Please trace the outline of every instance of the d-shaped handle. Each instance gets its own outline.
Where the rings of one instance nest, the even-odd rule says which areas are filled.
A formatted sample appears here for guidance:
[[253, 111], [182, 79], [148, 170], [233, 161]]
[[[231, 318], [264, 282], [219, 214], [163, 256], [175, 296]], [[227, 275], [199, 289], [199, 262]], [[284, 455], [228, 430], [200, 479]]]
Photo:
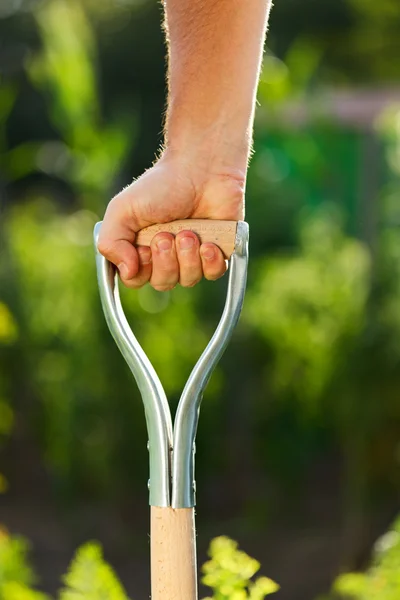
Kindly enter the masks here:
[[230, 259], [229, 278], [225, 305], [221, 319], [212, 338], [194, 368], [185, 386], [177, 410], [174, 429], [166, 396], [160, 381], [152, 365], [131, 330], [124, 314], [119, 297], [118, 280], [115, 269], [96, 249], [101, 223], [96, 224], [94, 232], [98, 281], [101, 300], [105, 317], [111, 333], [133, 374], [140, 390], [144, 404], [149, 440], [150, 466], [150, 505], [157, 507], [189, 508], [195, 505], [194, 462], [194, 444], [202, 395], [211, 375], [226, 347], [239, 318], [243, 303], [247, 276], [248, 254], [248, 224], [242, 221], [185, 220], [148, 227], [137, 234], [136, 244], [148, 245], [155, 234], [162, 231], [178, 232], [185, 229], [193, 230], [202, 241], [211, 241], [217, 244]]

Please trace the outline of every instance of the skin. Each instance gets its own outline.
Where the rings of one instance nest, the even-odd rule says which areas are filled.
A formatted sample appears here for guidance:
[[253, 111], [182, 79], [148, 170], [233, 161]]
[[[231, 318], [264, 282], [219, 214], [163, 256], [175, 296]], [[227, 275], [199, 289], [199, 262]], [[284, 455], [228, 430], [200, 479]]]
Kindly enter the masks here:
[[271, 0], [165, 0], [165, 29], [169, 52], [168, 71], [168, 101], [163, 152], [153, 167], [114, 197], [107, 207], [98, 243], [99, 251], [118, 268], [121, 280], [127, 287], [138, 288], [148, 282], [159, 291], [171, 290], [178, 282], [183, 286], [192, 287], [204, 277], [213, 281], [226, 272], [226, 262], [218, 247], [210, 243], [200, 244], [196, 234], [184, 230], [175, 237], [168, 233], [158, 233], [149, 247], [134, 248], [135, 234], [142, 228], [155, 223], [164, 223], [177, 219], [196, 218], [238, 220], [244, 218], [244, 201], [247, 167], [250, 154], [256, 97], [263, 47]]

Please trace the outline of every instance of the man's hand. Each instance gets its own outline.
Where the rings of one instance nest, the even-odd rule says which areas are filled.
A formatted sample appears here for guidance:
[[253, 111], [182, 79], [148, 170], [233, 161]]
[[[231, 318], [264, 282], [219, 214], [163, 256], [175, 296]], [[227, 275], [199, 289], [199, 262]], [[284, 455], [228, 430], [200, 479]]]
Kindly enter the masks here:
[[216, 280], [226, 272], [226, 262], [220, 249], [212, 243], [200, 244], [196, 235], [190, 231], [182, 231], [175, 237], [169, 233], [160, 233], [155, 236], [150, 247], [134, 247], [135, 235], [139, 230], [151, 224], [168, 222], [176, 219], [201, 218], [228, 220], [243, 219], [244, 185], [245, 174], [239, 171], [217, 170], [191, 163], [187, 159], [181, 160], [166, 153], [155, 165], [113, 199], [108, 206], [101, 229], [98, 243], [99, 251], [118, 268], [121, 279], [126, 286], [137, 289], [149, 281], [156, 290], [163, 291], [172, 289], [179, 282], [182, 286], [191, 287], [200, 281], [203, 276], [207, 279]]
[[196, 218], [238, 220], [244, 217], [244, 190], [248, 160], [250, 152], [256, 95], [264, 40], [271, 0], [164, 0], [166, 20], [165, 28], [169, 52], [168, 79], [168, 105], [165, 130], [165, 152], [157, 164], [112, 200], [108, 207], [101, 230], [98, 247], [101, 253], [118, 267], [122, 281], [129, 287], [140, 287], [148, 281], [158, 290], [169, 290], [179, 282], [184, 286], [193, 286], [204, 276], [209, 279], [217, 279], [226, 271], [226, 264], [220, 250], [213, 244], [201, 244], [192, 232], [180, 232], [175, 239], [169, 233], [160, 233], [153, 240], [150, 248], [134, 248], [135, 233], [148, 225], [167, 222], [177, 219]]

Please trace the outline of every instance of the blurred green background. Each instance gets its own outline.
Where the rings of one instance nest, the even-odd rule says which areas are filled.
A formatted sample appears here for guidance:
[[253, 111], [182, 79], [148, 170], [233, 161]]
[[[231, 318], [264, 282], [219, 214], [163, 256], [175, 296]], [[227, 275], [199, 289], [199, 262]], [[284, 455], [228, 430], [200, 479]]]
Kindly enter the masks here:
[[[198, 434], [197, 463], [199, 562], [211, 538], [222, 533], [233, 537], [260, 560], [266, 573], [281, 584], [278, 600], [313, 600], [328, 592], [340, 571], [366, 568], [375, 539], [385, 531], [399, 509], [400, 487], [400, 7], [398, 0], [277, 0], [272, 13], [258, 100], [254, 155], [249, 173], [246, 216], [251, 232], [249, 280], [244, 312], [234, 338], [205, 395]], [[91, 231], [112, 195], [151, 165], [160, 142], [165, 99], [164, 54], [160, 4], [150, 0], [0, 0], [0, 504], [0, 524], [31, 539], [40, 588], [53, 593], [76, 545], [92, 538], [100, 540], [133, 600], [143, 600], [149, 596], [146, 428], [140, 395], [106, 328], [97, 294]], [[160, 294], [148, 288], [122, 294], [128, 319], [158, 371], [174, 407], [190, 370], [214, 330], [223, 305], [226, 281]], [[394, 596], [370, 596], [384, 600], [400, 598], [399, 572]]]

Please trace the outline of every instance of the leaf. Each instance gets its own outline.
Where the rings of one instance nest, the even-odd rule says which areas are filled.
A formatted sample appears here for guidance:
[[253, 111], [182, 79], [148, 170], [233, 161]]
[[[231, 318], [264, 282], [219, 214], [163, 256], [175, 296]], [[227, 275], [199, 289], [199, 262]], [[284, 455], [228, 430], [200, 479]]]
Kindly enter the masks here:
[[99, 544], [93, 542], [89, 542], [78, 549], [67, 574], [63, 579], [67, 587], [60, 592], [60, 600], [129, 600], [122, 586], [111, 567], [104, 561], [101, 548]]
[[9, 309], [5, 304], [0, 301], [0, 343], [6, 344], [10, 344], [14, 342], [17, 337], [17, 326], [15, 321]]
[[367, 589], [367, 579], [364, 574], [350, 573], [339, 576], [334, 585], [333, 590], [343, 595], [349, 596], [352, 598], [361, 598], [364, 593]]
[[280, 587], [277, 583], [270, 579], [266, 577], [261, 577], [256, 580], [256, 582], [251, 586], [250, 591], [249, 600], [263, 600], [266, 596], [274, 593], [278, 591]]
[[6, 583], [4, 586], [1, 586], [0, 594], [1, 600], [50, 600], [48, 596], [45, 594], [32, 589], [18, 582], [15, 581]]
[[278, 590], [279, 586], [266, 577], [259, 577], [255, 583], [251, 579], [260, 567], [260, 563], [239, 549], [236, 541], [224, 536], [213, 539], [209, 549], [210, 560], [203, 565], [202, 570], [204, 574], [202, 582], [213, 589], [214, 593], [213, 600], [262, 600], [265, 596]]
[[18, 537], [10, 536], [7, 531], [0, 529], [0, 590], [5, 585], [9, 583], [13, 583], [17, 582], [26, 586], [31, 585], [35, 579], [34, 573], [27, 560], [27, 555], [29, 548], [28, 542], [23, 537]]

